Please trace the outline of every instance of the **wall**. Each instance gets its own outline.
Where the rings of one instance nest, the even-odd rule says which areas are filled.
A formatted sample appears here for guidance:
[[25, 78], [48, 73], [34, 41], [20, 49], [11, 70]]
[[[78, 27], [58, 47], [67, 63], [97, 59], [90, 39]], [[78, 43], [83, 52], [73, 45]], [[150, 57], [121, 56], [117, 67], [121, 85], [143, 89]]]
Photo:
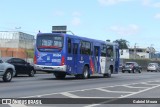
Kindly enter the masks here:
[[34, 40], [34, 35], [27, 34], [22, 32], [6, 31], [0, 31], [0, 47], [3, 48], [20, 48], [29, 49], [33, 49], [35, 38]]
[[120, 58], [125, 58], [125, 59], [129, 58], [129, 50], [127, 49], [123, 49], [123, 54], [121, 54], [122, 50], [119, 50], [120, 56]]
[[[145, 58], [149, 59], [149, 53], [143, 52], [137, 52], [137, 56], [138, 55], [142, 58]], [[144, 57], [142, 57], [142, 56], [143, 56]]]
[[0, 57], [17, 57], [25, 59], [29, 58], [33, 58], [33, 55], [32, 55], [34, 47], [34, 42], [35, 40], [33, 35], [27, 34], [22, 32], [12, 31], [0, 31]]

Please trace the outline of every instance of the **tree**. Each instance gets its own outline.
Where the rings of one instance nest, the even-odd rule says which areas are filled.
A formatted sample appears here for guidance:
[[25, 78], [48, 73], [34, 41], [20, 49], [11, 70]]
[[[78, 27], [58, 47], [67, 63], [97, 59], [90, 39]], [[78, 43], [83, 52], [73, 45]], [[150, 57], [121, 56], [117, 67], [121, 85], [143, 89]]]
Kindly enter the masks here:
[[129, 45], [129, 42], [127, 40], [123, 39], [118, 39], [113, 42], [115, 42], [119, 44], [119, 48], [122, 49], [128, 49]]

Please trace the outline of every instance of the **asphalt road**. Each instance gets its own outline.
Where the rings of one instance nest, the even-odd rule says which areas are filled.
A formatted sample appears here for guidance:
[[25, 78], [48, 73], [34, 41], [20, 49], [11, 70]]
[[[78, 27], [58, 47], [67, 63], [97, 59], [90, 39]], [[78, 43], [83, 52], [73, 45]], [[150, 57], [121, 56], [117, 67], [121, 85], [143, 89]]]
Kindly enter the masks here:
[[[13, 78], [12, 82], [6, 83], [1, 80], [0, 83], [0, 98], [85, 98], [89, 99], [93, 98], [97, 99], [102, 98], [132, 98], [136, 100], [138, 100], [135, 98], [158, 98], [156, 99], [159, 103], [160, 101], [160, 72], [143, 72], [139, 74], [140, 73], [122, 73], [120, 72], [119, 74], [115, 74], [110, 78], [104, 78], [100, 75], [93, 76], [89, 79], [84, 80], [82, 79], [77, 79], [76, 80], [74, 76], [67, 76], [65, 79], [61, 80], [56, 80], [53, 74], [36, 74], [35, 77], [21, 76]], [[112, 104], [103, 104], [105, 102], [98, 102], [102, 104], [82, 104], [76, 105], [78, 107], [84, 106], [85, 107], [102, 107], [100, 106], [109, 107], [114, 105]], [[74, 107], [75, 105], [71, 104], [64, 104], [66, 105], [58, 104], [51, 105], [47, 104], [49, 105], [28, 105], [29, 107], [34, 106], [39, 106], [50, 107], [54, 106], [57, 107], [62, 106], [69, 107], [73, 106]], [[153, 104], [155, 105], [149, 104], [137, 104], [137, 101], [136, 106], [145, 107], [151, 107], [149, 106], [159, 107], [160, 105], [160, 104]], [[26, 105], [0, 105], [0, 107], [26, 107]], [[134, 107], [135, 105], [135, 104], [119, 104], [118, 106], [120, 107], [129, 106]], [[113, 104], [116, 106], [117, 106], [117, 104]]]

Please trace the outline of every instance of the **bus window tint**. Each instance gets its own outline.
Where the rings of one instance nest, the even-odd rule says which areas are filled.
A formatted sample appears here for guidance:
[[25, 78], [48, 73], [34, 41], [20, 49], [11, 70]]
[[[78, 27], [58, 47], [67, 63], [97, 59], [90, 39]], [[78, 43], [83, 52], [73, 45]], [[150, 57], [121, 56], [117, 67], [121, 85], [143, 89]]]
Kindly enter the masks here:
[[37, 41], [37, 47], [39, 50], [40, 51], [52, 51], [54, 49], [60, 49], [58, 50], [62, 49], [63, 45], [63, 37], [59, 36], [51, 35], [41, 35], [43, 36], [38, 36]]
[[79, 44], [75, 43], [73, 45], [73, 54], [78, 54], [78, 45]]
[[90, 42], [82, 41], [81, 44], [80, 54], [84, 54], [89, 55], [91, 54], [91, 43]]
[[99, 56], [98, 53], [99, 55], [98, 51], [98, 48], [100, 47], [95, 46], [94, 49], [94, 56]]
[[86, 42], [86, 54], [89, 55], [91, 54], [91, 43], [90, 42]]
[[68, 38], [68, 53], [71, 53], [71, 40], [72, 39]]
[[107, 48], [107, 57], [113, 57], [113, 46], [108, 45]]
[[101, 56], [107, 57], [106, 56], [106, 45], [102, 44], [104, 45], [101, 45]]

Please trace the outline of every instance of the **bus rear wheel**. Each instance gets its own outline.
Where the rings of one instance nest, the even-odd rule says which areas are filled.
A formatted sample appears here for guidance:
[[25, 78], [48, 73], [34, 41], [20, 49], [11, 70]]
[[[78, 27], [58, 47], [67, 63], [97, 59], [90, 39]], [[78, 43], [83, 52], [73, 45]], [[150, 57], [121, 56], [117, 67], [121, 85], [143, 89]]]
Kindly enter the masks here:
[[87, 79], [89, 76], [89, 70], [87, 66], [84, 66], [83, 70], [82, 79]]
[[55, 72], [54, 74], [57, 80], [58, 79], [64, 79], [66, 75], [66, 73], [59, 73]]

